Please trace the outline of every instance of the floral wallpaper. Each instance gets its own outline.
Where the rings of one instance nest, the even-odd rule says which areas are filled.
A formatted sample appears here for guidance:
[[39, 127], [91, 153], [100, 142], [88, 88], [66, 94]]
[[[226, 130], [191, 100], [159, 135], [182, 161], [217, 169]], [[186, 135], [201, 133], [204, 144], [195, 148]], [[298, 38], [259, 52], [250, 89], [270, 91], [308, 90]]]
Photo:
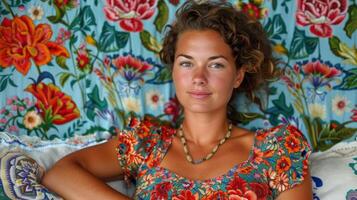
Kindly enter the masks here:
[[[127, 116], [148, 117], [178, 125], [182, 119], [182, 113], [175, 95], [170, 73], [158, 58], [165, 26], [174, 20], [174, 14], [183, 0], [142, 0], [138, 1], [126, 0], [1, 0], [0, 9], [0, 130], [16, 135], [38, 136], [45, 140], [62, 139], [105, 131], [115, 134], [123, 125]], [[281, 60], [282, 77], [269, 83], [269, 94], [257, 93], [254, 103], [249, 103], [243, 95], [237, 99], [233, 117], [242, 126], [252, 129], [265, 128], [283, 123], [295, 124], [307, 136], [315, 151], [324, 151], [340, 141], [347, 139], [355, 140], [357, 127], [357, 0], [280, 0], [231, 0], [236, 7], [262, 23], [270, 38], [276, 55]]]

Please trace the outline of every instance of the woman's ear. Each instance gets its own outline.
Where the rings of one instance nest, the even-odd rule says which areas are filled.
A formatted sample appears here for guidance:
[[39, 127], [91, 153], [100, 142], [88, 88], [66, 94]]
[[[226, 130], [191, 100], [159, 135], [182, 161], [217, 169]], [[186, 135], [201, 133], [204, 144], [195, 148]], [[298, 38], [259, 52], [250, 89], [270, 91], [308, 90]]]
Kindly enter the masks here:
[[242, 67], [238, 69], [237, 72], [236, 79], [234, 83], [234, 88], [238, 88], [242, 82], [244, 78], [245, 74], [245, 69], [246, 68]]

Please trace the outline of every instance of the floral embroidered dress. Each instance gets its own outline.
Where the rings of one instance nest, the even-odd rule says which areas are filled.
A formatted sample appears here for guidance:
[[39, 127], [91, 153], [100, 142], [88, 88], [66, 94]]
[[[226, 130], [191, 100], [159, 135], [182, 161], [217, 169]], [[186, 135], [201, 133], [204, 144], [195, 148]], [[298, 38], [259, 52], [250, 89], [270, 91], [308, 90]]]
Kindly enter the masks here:
[[136, 190], [134, 195], [134, 199], [172, 199], [176, 200], [213, 199], [243, 199], [256, 200], [275, 199], [280, 193], [301, 183], [308, 171], [308, 158], [311, 152], [308, 143], [300, 131], [293, 126], [289, 125], [279, 126], [266, 130], [260, 130], [255, 132], [255, 141], [248, 159], [244, 162], [237, 164], [226, 173], [215, 178], [204, 180], [192, 180], [178, 175], [160, 166], [160, 163], [172, 142], [175, 133], [175, 129], [165, 126], [158, 126], [149, 121], [145, 121], [140, 122], [136, 119], [132, 119], [127, 129], [118, 134], [118, 138], [120, 143], [117, 149], [119, 162], [124, 172], [125, 178], [134, 180], [136, 185]]

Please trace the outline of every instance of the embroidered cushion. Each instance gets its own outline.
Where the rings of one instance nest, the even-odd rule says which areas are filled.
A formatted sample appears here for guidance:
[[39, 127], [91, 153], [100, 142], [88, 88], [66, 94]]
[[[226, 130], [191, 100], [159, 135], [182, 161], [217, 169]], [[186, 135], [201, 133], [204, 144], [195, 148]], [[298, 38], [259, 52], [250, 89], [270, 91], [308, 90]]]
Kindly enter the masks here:
[[311, 171], [313, 182], [314, 200], [330, 200], [343, 199], [350, 200], [357, 199], [357, 141], [353, 141], [351, 142], [341, 142], [334, 146], [330, 149], [324, 152], [317, 152], [312, 154], [310, 158], [311, 162]]

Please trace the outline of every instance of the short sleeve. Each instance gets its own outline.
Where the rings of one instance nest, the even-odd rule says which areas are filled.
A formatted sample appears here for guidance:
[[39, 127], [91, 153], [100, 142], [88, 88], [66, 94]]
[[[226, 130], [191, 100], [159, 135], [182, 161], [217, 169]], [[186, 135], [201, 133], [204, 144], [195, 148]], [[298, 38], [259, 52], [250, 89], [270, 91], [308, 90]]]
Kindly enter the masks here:
[[158, 141], [158, 134], [155, 130], [154, 125], [148, 121], [141, 121], [136, 118], [132, 118], [128, 120], [128, 124], [125, 129], [119, 132], [117, 136], [119, 143], [116, 149], [119, 163], [123, 171], [124, 179], [128, 181], [130, 179], [135, 179], [137, 176], [139, 168], [143, 163], [146, 159], [146, 158], [152, 151], [154, 147]]
[[[269, 183], [269, 185], [272, 190], [274, 197], [277, 197], [282, 192], [292, 188], [297, 185], [301, 184], [308, 172], [309, 168], [309, 156], [311, 153], [311, 149], [306, 139], [302, 133], [294, 126], [290, 125], [286, 125], [276, 129], [272, 133], [267, 139], [265, 148], [265, 152], [269, 152], [270, 156], [271, 157], [267, 158], [269, 165], [266, 172]], [[272, 147], [273, 145], [276, 151], [272, 151]]]

